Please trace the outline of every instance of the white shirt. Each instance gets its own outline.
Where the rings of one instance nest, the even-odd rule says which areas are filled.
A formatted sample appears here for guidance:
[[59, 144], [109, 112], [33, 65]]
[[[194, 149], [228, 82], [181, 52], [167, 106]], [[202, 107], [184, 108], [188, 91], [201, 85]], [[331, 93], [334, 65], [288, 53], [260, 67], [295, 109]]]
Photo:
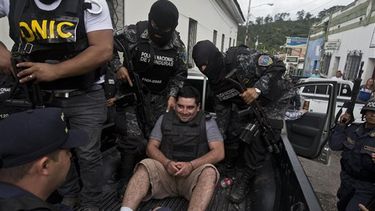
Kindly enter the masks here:
[[[86, 32], [99, 31], [97, 30], [113, 29], [112, 25], [108, 6], [105, 0], [85, 0], [85, 2], [92, 2], [92, 12], [87, 11], [89, 10], [85, 10], [84, 15]], [[38, 0], [34, 0], [36, 4], [41, 10], [50, 11], [56, 9], [60, 4], [62, 0], [58, 0], [51, 4], [50, 5], [44, 4]], [[7, 16], [9, 13], [9, 6], [10, 8], [9, 1], [11, 0], [0, 0], [0, 18], [3, 17]], [[100, 10], [100, 5], [102, 11], [98, 14], [93, 14], [93, 13], [101, 11]]]

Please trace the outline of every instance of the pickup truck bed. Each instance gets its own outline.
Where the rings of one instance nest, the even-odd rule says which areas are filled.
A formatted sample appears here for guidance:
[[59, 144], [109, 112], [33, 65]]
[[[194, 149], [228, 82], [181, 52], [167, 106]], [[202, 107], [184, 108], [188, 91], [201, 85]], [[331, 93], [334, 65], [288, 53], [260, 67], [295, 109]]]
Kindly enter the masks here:
[[[230, 203], [226, 198], [226, 196], [230, 191], [230, 187], [226, 188], [222, 188], [219, 182], [216, 188], [214, 196], [211, 201], [208, 210], [216, 211], [239, 210], [248, 211], [253, 210], [271, 210], [275, 201], [276, 195], [276, 184], [279, 177], [275, 172], [276, 169], [274, 165], [271, 156], [269, 158], [264, 166], [259, 172], [254, 182], [254, 184], [245, 201], [239, 205]], [[141, 204], [139, 210], [146, 211], [159, 206], [168, 207], [175, 211], [187, 210], [188, 205], [188, 201], [180, 197], [178, 198], [168, 198], [161, 200], [152, 200]], [[107, 210], [119, 210], [120, 206], [120, 201], [116, 194], [113, 190], [116, 190], [116, 181], [109, 179], [106, 180], [109, 181], [105, 187], [105, 195], [102, 202], [102, 209]], [[111, 166], [116, 165], [119, 156], [115, 148], [108, 150], [105, 154], [105, 166]], [[240, 176], [242, 170], [237, 170], [236, 179]], [[106, 172], [107, 178], [112, 175], [107, 171]], [[254, 207], [260, 208], [258, 209], [254, 209]]]
[[[303, 210], [320, 211], [321, 207], [315, 194], [293, 149], [286, 136], [282, 136], [282, 140], [280, 143], [280, 153], [268, 156], [264, 166], [258, 171], [252, 187], [243, 203], [239, 204], [233, 204], [228, 201], [225, 196], [229, 192], [231, 187], [223, 188], [218, 184], [208, 210], [220, 210], [225, 211], [230, 210], [243, 211], [260, 210], [265, 211], [278, 210]], [[105, 136], [103, 139], [108, 143], [112, 143], [112, 147], [104, 149], [104, 165], [106, 168], [104, 173], [107, 183], [104, 188], [105, 192], [102, 203], [102, 210], [120, 210], [120, 201], [116, 193], [116, 171], [120, 156], [113, 144], [114, 140]], [[188, 205], [188, 201], [182, 198], [168, 198], [161, 200], [152, 200], [142, 203], [139, 210], [144, 211], [148, 211], [153, 208], [160, 206], [168, 207], [176, 211], [186, 210]], [[234, 179], [239, 178], [242, 170], [237, 170]]]

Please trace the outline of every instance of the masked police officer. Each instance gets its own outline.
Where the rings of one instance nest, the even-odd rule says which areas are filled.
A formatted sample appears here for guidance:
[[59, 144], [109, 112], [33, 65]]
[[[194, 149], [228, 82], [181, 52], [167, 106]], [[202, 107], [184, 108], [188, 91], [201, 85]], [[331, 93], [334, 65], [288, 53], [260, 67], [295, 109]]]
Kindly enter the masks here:
[[361, 124], [352, 124], [348, 126], [347, 125], [350, 116], [348, 113], [344, 113], [340, 118], [340, 122], [336, 127], [329, 142], [329, 145], [332, 150], [338, 150], [342, 151], [341, 156], [341, 171], [340, 175], [341, 183], [337, 193], [338, 200], [337, 207], [339, 211], [358, 210], [359, 203], [366, 205], [375, 195], [375, 142], [375, 99], [372, 99], [362, 108], [361, 113], [365, 117], [365, 122]]
[[[277, 102], [278, 99], [281, 95], [283, 89], [277, 86], [285, 69], [283, 63], [266, 54], [262, 54], [243, 46], [232, 48], [227, 52], [226, 59], [211, 41], [205, 40], [197, 43], [193, 49], [193, 58], [200, 71], [208, 77], [209, 85], [215, 96], [215, 110], [219, 127], [225, 139], [226, 160], [230, 161], [227, 167], [232, 168], [238, 156], [239, 152], [240, 138], [245, 126], [254, 120], [254, 115], [239, 116], [238, 112], [246, 108], [255, 100], [259, 100], [264, 109], [277, 138], [283, 124], [281, 120], [284, 115], [284, 111]], [[261, 167], [267, 153], [266, 147], [268, 147], [261, 136], [251, 137], [244, 146], [243, 158], [245, 162], [244, 172], [234, 185], [228, 199], [235, 203], [240, 203], [245, 197], [257, 169]]]
[[19, 55], [16, 68], [9, 67], [9, 54], [4, 45], [0, 46], [0, 52], [7, 56], [1, 62], [0, 66], [4, 72], [13, 71], [17, 76], [21, 84], [38, 83], [45, 101], [43, 103], [48, 106], [56, 106], [62, 108], [71, 128], [80, 128], [89, 134], [90, 144], [76, 148], [76, 153], [80, 167], [80, 174], [83, 186], [81, 192], [77, 174], [72, 167], [66, 183], [61, 191], [65, 198], [63, 202], [71, 205], [76, 203], [79, 191], [82, 206], [89, 209], [97, 210], [100, 203], [102, 188], [102, 159], [100, 149], [100, 138], [102, 125], [106, 118], [105, 98], [100, 78], [100, 67], [111, 58], [113, 51], [113, 31], [108, 6], [104, 0], [89, 1], [81, 0], [76, 1], [58, 0], [32, 0], [28, 1], [18, 0], [3, 0], [0, 5], [0, 17], [8, 15], [10, 27], [10, 36], [15, 43], [12, 53]]
[[[145, 104], [148, 120], [142, 120], [137, 117], [136, 108], [132, 106], [128, 106], [118, 114], [117, 125], [121, 126], [121, 134], [119, 138], [119, 147], [121, 154], [121, 174], [125, 182], [129, 179], [138, 156], [144, 154], [145, 146], [148, 134], [147, 129], [151, 129], [159, 116], [167, 110], [173, 109], [175, 105], [177, 91], [182, 87], [187, 75], [187, 67], [185, 59], [185, 48], [183, 43], [180, 39], [179, 34], [175, 29], [178, 24], [179, 13], [175, 5], [171, 2], [167, 0], [158, 0], [151, 7], [148, 17], [148, 21], [143, 21], [139, 22], [134, 25], [125, 26], [122, 30], [117, 31], [115, 35], [115, 41], [117, 50], [124, 51], [124, 64], [121, 64], [118, 58], [113, 61], [117, 71], [117, 78], [133, 87], [133, 78], [129, 77], [129, 72], [133, 71], [138, 74], [141, 82], [142, 93], [145, 98]], [[130, 87], [126, 87], [119, 90], [119, 93], [129, 91]], [[141, 125], [137, 124], [142, 121]]]

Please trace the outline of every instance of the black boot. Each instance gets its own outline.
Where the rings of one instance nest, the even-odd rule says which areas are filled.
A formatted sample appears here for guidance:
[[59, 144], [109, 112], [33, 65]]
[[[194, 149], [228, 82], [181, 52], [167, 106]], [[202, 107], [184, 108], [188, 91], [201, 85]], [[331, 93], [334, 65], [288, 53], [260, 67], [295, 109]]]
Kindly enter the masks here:
[[125, 188], [131, 177], [133, 173], [133, 170], [135, 166], [138, 156], [137, 154], [136, 154], [121, 152], [121, 160], [119, 172], [119, 181], [117, 189], [118, 194], [120, 197], [124, 194]]
[[245, 168], [243, 173], [241, 177], [236, 181], [232, 187], [231, 192], [228, 196], [227, 199], [233, 203], [237, 203], [238, 204], [242, 202], [245, 198], [250, 188], [250, 186], [253, 181], [253, 179], [255, 175], [255, 171], [247, 168]]

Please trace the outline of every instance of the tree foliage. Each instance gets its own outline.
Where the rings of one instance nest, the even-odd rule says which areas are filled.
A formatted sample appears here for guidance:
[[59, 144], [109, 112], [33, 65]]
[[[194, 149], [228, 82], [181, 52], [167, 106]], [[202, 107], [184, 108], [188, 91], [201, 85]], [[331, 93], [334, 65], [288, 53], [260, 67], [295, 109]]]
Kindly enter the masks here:
[[[308, 37], [310, 28], [313, 23], [318, 20], [312, 16], [310, 12], [304, 13], [306, 12], [302, 10], [297, 12], [297, 20], [293, 21], [287, 18], [289, 17], [289, 13], [277, 13], [274, 20], [269, 14], [265, 17], [257, 17], [254, 23], [250, 21], [249, 28], [249, 40], [247, 44], [250, 48], [255, 48], [256, 41], [258, 41], [258, 49], [272, 53], [281, 52], [283, 50], [279, 47], [285, 44], [287, 35], [288, 36]], [[237, 40], [239, 44], [243, 43], [245, 36], [246, 26], [239, 26], [238, 35]]]

